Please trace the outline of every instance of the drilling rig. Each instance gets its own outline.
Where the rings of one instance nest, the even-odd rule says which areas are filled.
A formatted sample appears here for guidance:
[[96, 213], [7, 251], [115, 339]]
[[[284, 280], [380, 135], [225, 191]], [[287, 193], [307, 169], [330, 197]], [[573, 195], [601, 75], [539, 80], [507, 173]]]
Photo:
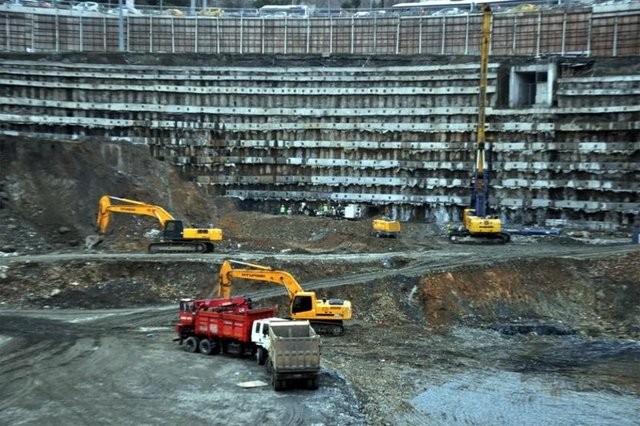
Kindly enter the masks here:
[[483, 4], [482, 36], [480, 58], [480, 75], [478, 109], [478, 119], [476, 135], [475, 165], [472, 180], [472, 190], [470, 206], [464, 209], [462, 226], [452, 228], [449, 232], [449, 240], [455, 243], [496, 243], [503, 244], [510, 241], [510, 235], [502, 230], [501, 220], [497, 217], [488, 215], [489, 175], [485, 158], [485, 147], [486, 139], [485, 135], [488, 77], [488, 63], [491, 35], [492, 10], [488, 4]]

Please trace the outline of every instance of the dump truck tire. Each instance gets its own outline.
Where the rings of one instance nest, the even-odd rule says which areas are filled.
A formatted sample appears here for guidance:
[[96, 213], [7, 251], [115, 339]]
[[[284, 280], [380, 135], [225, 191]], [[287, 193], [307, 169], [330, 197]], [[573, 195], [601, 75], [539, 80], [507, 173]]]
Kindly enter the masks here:
[[202, 354], [207, 355], [211, 355], [213, 352], [214, 344], [207, 339], [202, 339], [199, 344], [199, 350]]
[[313, 390], [317, 390], [319, 387], [319, 378], [315, 377], [317, 378], [308, 379], [307, 384], [308, 389]]
[[198, 341], [196, 337], [192, 336], [190, 336], [184, 341], [183, 345], [183, 349], [187, 352], [191, 353], [195, 353], [198, 348]]
[[259, 365], [264, 365], [266, 361], [267, 357], [264, 348], [259, 347], [257, 350], [256, 355], [256, 360]]

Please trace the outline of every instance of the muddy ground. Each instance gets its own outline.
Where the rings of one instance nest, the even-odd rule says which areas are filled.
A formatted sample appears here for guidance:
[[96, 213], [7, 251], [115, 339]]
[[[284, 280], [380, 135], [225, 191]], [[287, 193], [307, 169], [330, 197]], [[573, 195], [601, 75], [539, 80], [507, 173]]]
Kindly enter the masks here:
[[[626, 235], [563, 235], [559, 237], [518, 237], [508, 246], [479, 247], [452, 245], [443, 239], [440, 224], [406, 223], [399, 239], [379, 239], [369, 235], [370, 220], [348, 221], [299, 215], [281, 216], [269, 211], [243, 211], [237, 201], [212, 196], [211, 191], [183, 181], [170, 165], [151, 159], [143, 146], [26, 141], [0, 143], [0, 324], [0, 416], [6, 424], [167, 424], [176, 422], [294, 424], [410, 425], [425, 424], [632, 424], [640, 407], [640, 252]], [[212, 296], [218, 265], [227, 257], [264, 264], [292, 272], [307, 289], [353, 301], [354, 315], [342, 337], [323, 339], [321, 388], [315, 392], [299, 389], [276, 393], [266, 386], [244, 389], [237, 384], [266, 378], [266, 372], [251, 360], [186, 354], [172, 339], [178, 298]], [[87, 234], [92, 236], [98, 198], [105, 193], [155, 203], [191, 223], [219, 226], [226, 236], [214, 254], [149, 256], [144, 253], [155, 221], [137, 217], [118, 216], [101, 244], [89, 250], [84, 245]], [[234, 287], [234, 293], [251, 295], [261, 306], [277, 306], [283, 315], [288, 301], [282, 288], [243, 282]]]

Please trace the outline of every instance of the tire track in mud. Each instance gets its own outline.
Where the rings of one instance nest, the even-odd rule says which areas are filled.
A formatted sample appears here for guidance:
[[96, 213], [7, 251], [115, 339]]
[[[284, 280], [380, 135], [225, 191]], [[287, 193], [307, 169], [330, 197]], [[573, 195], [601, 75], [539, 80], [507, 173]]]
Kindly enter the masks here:
[[[128, 424], [158, 424], [159, 418], [152, 416], [162, 413], [167, 402], [178, 407], [163, 415], [161, 423], [170, 424], [179, 419], [187, 423], [208, 423], [218, 416], [238, 418], [238, 403], [244, 397], [234, 394], [252, 392], [245, 390], [234, 391], [236, 380], [245, 375], [259, 379], [265, 374], [262, 367], [249, 360], [236, 361], [225, 357], [206, 357], [200, 354], [186, 354], [169, 339], [174, 335], [167, 330], [146, 334], [144, 328], [173, 324], [176, 306], [118, 310], [116, 316], [105, 310], [97, 312], [78, 311], [72, 314], [53, 311], [34, 312], [35, 316], [0, 313], [0, 334], [10, 336], [0, 347], [0, 409], [9, 424], [20, 421], [35, 423], [47, 418], [55, 424], [87, 424], [113, 424], [125, 419]], [[308, 401], [317, 397], [315, 393], [291, 391], [275, 394], [267, 387], [250, 396], [261, 410], [246, 410], [241, 418], [254, 421], [257, 414], [269, 424], [300, 425], [311, 419], [318, 424], [330, 424], [331, 413], [343, 412], [344, 397], [324, 402], [329, 418], [315, 412], [314, 404]], [[45, 318], [46, 313], [61, 316], [65, 320]], [[141, 410], [133, 410], [131, 405], [148, 407]], [[337, 395], [348, 391], [336, 388]], [[215, 394], [213, 388], [219, 388], [222, 393]], [[26, 327], [26, 337], [21, 337]], [[328, 384], [327, 390], [336, 385]], [[352, 422], [355, 426], [364, 423]]]
[[512, 243], [499, 246], [453, 245], [445, 245], [440, 249], [370, 253], [337, 253], [331, 252], [302, 254], [255, 252], [237, 252], [202, 254], [197, 255], [189, 254], [173, 254], [167, 255], [159, 254], [137, 253], [83, 252], [56, 253], [32, 255], [14, 255], [0, 256], [0, 264], [7, 264], [15, 262], [41, 263], [67, 261], [71, 260], [104, 261], [112, 260], [140, 262], [161, 263], [168, 261], [205, 263], [218, 262], [231, 258], [247, 261], [253, 261], [271, 258], [280, 260], [299, 261], [352, 262], [358, 263], [365, 261], [371, 262], [384, 261], [391, 258], [402, 257], [409, 259], [421, 259], [427, 256], [450, 258], [458, 256], [471, 256], [476, 259], [508, 259], [521, 256], [529, 258], [536, 258], [561, 255], [590, 257], [606, 254], [621, 253], [640, 250], [639, 245], [627, 244], [603, 244], [597, 245], [577, 244], [567, 245], [563, 244]]
[[[65, 375], [59, 375], [51, 372], [64, 370], [82, 362], [92, 351], [91, 349], [78, 349], [78, 341], [87, 340], [89, 348], [95, 346], [95, 340], [90, 337], [83, 337], [89, 329], [64, 322], [17, 315], [13, 314], [9, 317], [0, 313], [0, 334], [10, 336], [10, 340], [2, 346], [0, 361], [0, 386], [3, 396], [0, 400], [0, 411], [5, 413], [4, 417], [9, 417], [9, 413], [17, 413], [16, 417], [28, 422], [29, 416], [20, 408], [21, 402], [37, 397], [44, 401], [56, 399], [61, 391], [75, 384], [66, 382], [70, 379]], [[71, 413], [71, 417], [82, 423], [91, 422], [91, 418], [85, 416], [84, 410], [77, 410], [70, 407], [59, 407]]]

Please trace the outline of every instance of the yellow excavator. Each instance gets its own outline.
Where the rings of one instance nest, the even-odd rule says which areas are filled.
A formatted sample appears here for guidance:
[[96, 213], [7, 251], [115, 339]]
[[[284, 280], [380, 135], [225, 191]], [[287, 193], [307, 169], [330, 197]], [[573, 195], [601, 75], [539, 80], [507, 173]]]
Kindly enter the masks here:
[[489, 183], [489, 177], [485, 164], [485, 136], [488, 72], [488, 62], [491, 33], [492, 12], [489, 4], [483, 4], [483, 12], [480, 75], [478, 115], [476, 153], [476, 161], [473, 179], [473, 188], [471, 198], [471, 206], [463, 210], [463, 226], [454, 227], [449, 230], [449, 238], [451, 242], [458, 243], [506, 243], [510, 241], [510, 235], [502, 230], [502, 224], [500, 218], [487, 215]]
[[[285, 271], [275, 270], [270, 267], [226, 259], [222, 264], [219, 272], [218, 291], [218, 296], [225, 299], [231, 299], [231, 287], [234, 279], [242, 279], [267, 282], [281, 285], [285, 287], [290, 299], [289, 314], [292, 320], [308, 320], [318, 334], [342, 335], [344, 331], [343, 321], [351, 319], [352, 314], [351, 301], [339, 299], [318, 299], [315, 292], [304, 291], [295, 278], [289, 273]], [[234, 269], [234, 265], [240, 265], [239, 269]]]
[[124, 198], [105, 195], [99, 199], [97, 222], [97, 230], [102, 236], [107, 232], [111, 219], [111, 213], [118, 213], [148, 216], [156, 219], [162, 228], [161, 241], [149, 244], [148, 249], [149, 253], [208, 253], [214, 250], [214, 242], [222, 241], [222, 230], [217, 228], [186, 228], [181, 220], [177, 220], [162, 207]]

